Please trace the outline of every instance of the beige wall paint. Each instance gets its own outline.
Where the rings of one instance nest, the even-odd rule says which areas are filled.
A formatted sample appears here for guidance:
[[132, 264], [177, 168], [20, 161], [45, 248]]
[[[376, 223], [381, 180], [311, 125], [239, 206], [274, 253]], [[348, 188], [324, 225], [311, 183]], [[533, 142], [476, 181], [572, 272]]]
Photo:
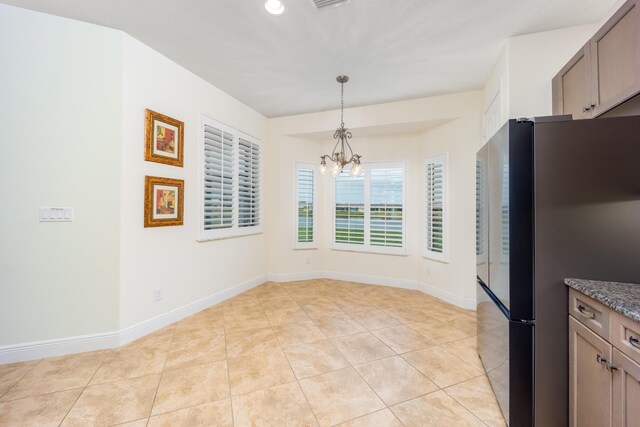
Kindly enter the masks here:
[[[123, 35], [122, 96], [123, 109], [121, 221], [120, 327], [124, 328], [152, 318], [252, 279], [267, 275], [267, 251], [265, 234], [202, 242], [197, 242], [199, 226], [199, 122], [201, 113], [264, 140], [265, 136], [266, 118], [140, 42], [127, 35]], [[152, 175], [185, 180], [184, 226], [178, 227], [143, 228], [144, 175]], [[146, 107], [185, 122], [184, 168], [143, 161], [144, 117]], [[154, 302], [155, 288], [162, 289], [163, 300]], [[262, 146], [268, 150], [267, 143]]]
[[[407, 165], [406, 186], [407, 256], [398, 256], [331, 250], [331, 210], [332, 190], [330, 173], [319, 178], [319, 222], [320, 248], [312, 251], [293, 250], [294, 184], [291, 179], [295, 160], [309, 161], [318, 165], [320, 155], [330, 152], [333, 146], [332, 132], [339, 119], [339, 111], [327, 112], [271, 119], [268, 126], [268, 139], [273, 149], [269, 164], [273, 167], [268, 195], [271, 217], [281, 212], [279, 220], [269, 223], [269, 242], [276, 236], [282, 244], [269, 246], [269, 274], [282, 279], [301, 277], [312, 272], [324, 272], [346, 278], [363, 279], [406, 286], [421, 286], [453, 302], [471, 307], [475, 303], [474, 294], [475, 255], [474, 251], [475, 153], [480, 145], [480, 115], [482, 103], [482, 92], [477, 91], [416, 100], [348, 109], [345, 112], [345, 121], [353, 133], [352, 145], [365, 162], [392, 161], [405, 161]], [[449, 153], [451, 250], [450, 263], [443, 263], [423, 258], [424, 234], [424, 160], [427, 156]], [[425, 127], [436, 126], [421, 132], [397, 133], [397, 129], [422, 121]], [[376, 126], [378, 135], [371, 135], [370, 128]], [[318, 132], [325, 132], [326, 138], [318, 138]], [[358, 137], [359, 130], [370, 136]]]
[[[552, 101], [551, 80], [555, 75], [588, 40], [600, 26], [598, 24], [571, 27], [552, 31], [530, 34], [511, 38], [506, 40], [502, 50], [484, 86], [484, 96], [483, 113], [487, 108], [498, 92], [501, 103], [500, 123], [502, 124], [509, 119], [524, 117], [546, 116], [552, 114]], [[492, 131], [485, 132], [486, 139], [490, 138]]]
[[[121, 34], [113, 30], [7, 6], [0, 5], [0, 120], [2, 124], [0, 176], [4, 185], [0, 232], [0, 346], [11, 344], [112, 331], [118, 327], [118, 288], [119, 276], [121, 89]], [[39, 223], [39, 207], [74, 207], [75, 221], [63, 223]]]

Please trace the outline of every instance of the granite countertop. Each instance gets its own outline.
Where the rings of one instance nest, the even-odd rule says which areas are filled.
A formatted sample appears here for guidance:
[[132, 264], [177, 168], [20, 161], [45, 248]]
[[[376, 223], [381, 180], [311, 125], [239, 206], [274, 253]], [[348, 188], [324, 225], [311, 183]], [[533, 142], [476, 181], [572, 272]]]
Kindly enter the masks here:
[[574, 289], [613, 309], [614, 310], [634, 321], [640, 323], [640, 284], [599, 281], [576, 279], [565, 279], [565, 284]]

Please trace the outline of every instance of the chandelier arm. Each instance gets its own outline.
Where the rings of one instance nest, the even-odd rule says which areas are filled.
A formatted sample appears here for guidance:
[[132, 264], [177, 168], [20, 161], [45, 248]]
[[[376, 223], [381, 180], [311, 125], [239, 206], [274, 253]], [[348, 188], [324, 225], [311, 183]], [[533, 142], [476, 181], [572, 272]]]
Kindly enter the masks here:
[[[347, 137], [345, 137], [344, 140], [349, 152], [349, 158], [347, 162], [345, 163], [351, 163], [353, 160], [354, 154], [352, 148], [349, 143]], [[346, 151], [345, 149], [345, 153], [346, 155]]]
[[[338, 144], [340, 143], [340, 139], [338, 138], [336, 138], [337, 140], [332, 151], [332, 153], [330, 159], [335, 162], [339, 161], [338, 160], [338, 158], [336, 149], [338, 148]], [[335, 134], [334, 137], [335, 139]]]

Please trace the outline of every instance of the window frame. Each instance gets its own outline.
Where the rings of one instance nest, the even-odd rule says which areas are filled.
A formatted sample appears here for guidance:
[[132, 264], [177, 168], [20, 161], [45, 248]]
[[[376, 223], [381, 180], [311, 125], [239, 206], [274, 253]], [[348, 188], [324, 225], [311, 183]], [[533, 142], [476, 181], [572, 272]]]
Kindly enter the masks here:
[[[423, 233], [423, 258], [443, 263], [449, 263], [449, 259], [450, 249], [449, 244], [450, 240], [449, 231], [449, 157], [448, 152], [440, 154], [426, 157], [423, 163], [423, 206], [424, 210]], [[443, 249], [442, 253], [432, 251], [428, 249], [428, 234], [429, 232], [427, 222], [428, 209], [427, 204], [427, 197], [428, 189], [427, 176], [428, 164], [442, 162], [443, 166], [443, 209]]]
[[[293, 250], [309, 250], [318, 249], [319, 246], [318, 241], [318, 216], [319, 212], [317, 200], [318, 200], [318, 166], [319, 165], [307, 162], [294, 162], [294, 181], [293, 216], [294, 220], [293, 227]], [[312, 242], [298, 242], [298, 233], [299, 229], [298, 225], [299, 221], [298, 212], [299, 214], [298, 203], [298, 172], [301, 170], [311, 170], [313, 175], [313, 186], [312, 193], [313, 201], [312, 205], [313, 209], [312, 228], [313, 238]]]
[[[198, 132], [198, 177], [199, 181], [198, 190], [198, 205], [199, 209], [198, 216], [198, 242], [202, 242], [260, 234], [263, 232], [264, 214], [264, 199], [263, 195], [264, 185], [264, 155], [262, 142], [259, 138], [214, 119], [206, 114], [200, 113]], [[227, 132], [233, 135], [233, 169], [232, 206], [233, 219], [231, 227], [212, 230], [205, 230], [204, 226], [205, 158], [205, 141], [204, 130], [206, 124], [223, 132]], [[258, 175], [258, 215], [259, 221], [258, 225], [239, 227], [239, 177], [240, 171], [239, 142], [240, 138], [258, 146], [259, 159], [258, 166], [259, 170]]]
[[[401, 256], [408, 256], [407, 231], [408, 216], [406, 187], [408, 171], [408, 162], [404, 161], [383, 161], [381, 162], [362, 162], [362, 173], [364, 177], [364, 243], [359, 245], [344, 243], [336, 243], [336, 177], [332, 177], [331, 194], [331, 222], [332, 226], [331, 233], [331, 250]], [[370, 244], [371, 226], [371, 220], [370, 216], [371, 206], [371, 169], [393, 168], [403, 168], [404, 173], [402, 189], [403, 200], [402, 207], [403, 216], [402, 227], [402, 247], [395, 247], [375, 246]]]

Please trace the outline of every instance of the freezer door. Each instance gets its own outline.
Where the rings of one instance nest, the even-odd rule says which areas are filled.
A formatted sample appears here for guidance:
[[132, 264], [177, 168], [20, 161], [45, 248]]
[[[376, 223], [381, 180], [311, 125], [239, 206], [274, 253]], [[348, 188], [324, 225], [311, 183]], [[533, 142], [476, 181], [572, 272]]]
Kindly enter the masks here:
[[478, 351], [497, 400], [507, 423], [510, 427], [534, 426], [533, 378], [534, 326], [530, 323], [510, 321], [506, 314], [506, 310], [488, 288], [478, 282], [477, 293]]
[[509, 320], [505, 314], [491, 296], [491, 292], [479, 282], [477, 288], [477, 325], [478, 329], [477, 342], [478, 352], [501, 409], [507, 421], [509, 418]]

